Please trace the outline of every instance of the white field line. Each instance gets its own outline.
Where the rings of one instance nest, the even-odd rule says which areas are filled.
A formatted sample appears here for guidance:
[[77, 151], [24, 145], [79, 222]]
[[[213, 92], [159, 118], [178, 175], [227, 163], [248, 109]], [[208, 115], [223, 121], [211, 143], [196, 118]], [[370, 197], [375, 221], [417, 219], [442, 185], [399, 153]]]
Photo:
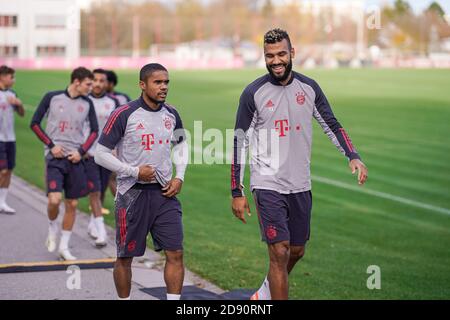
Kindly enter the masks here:
[[327, 178], [314, 175], [312, 177], [313, 181], [315, 181], [326, 184], [345, 189], [362, 193], [381, 198], [397, 202], [416, 207], [440, 213], [447, 215], [450, 215], [450, 209], [440, 207], [417, 201], [383, 192], [368, 189], [364, 187], [351, 185], [350, 184]]

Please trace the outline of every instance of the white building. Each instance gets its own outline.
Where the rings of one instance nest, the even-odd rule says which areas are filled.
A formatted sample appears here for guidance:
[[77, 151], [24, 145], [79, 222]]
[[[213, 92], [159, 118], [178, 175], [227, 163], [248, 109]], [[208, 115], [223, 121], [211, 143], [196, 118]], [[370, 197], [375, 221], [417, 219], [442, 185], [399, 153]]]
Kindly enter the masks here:
[[7, 58], [32, 59], [51, 57], [61, 57], [69, 59], [75, 59], [79, 57], [80, 53], [80, 9], [75, 0], [0, 0], [0, 57]]

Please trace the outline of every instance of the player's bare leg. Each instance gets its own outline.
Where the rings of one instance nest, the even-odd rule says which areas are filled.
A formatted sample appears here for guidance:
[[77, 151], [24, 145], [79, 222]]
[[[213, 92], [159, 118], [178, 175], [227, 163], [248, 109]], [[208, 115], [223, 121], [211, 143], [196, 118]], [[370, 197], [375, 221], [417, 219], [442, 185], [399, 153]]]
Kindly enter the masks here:
[[117, 183], [116, 178], [117, 176], [115, 172], [112, 172], [108, 183], [109, 188], [113, 197], [115, 197], [117, 192]]
[[0, 171], [0, 188], [7, 188], [9, 187], [9, 183], [11, 175], [11, 171], [7, 169], [4, 169]]
[[89, 195], [89, 200], [92, 212], [94, 215], [94, 217], [100, 217], [102, 216], [101, 209], [100, 192], [91, 192]]
[[46, 240], [46, 246], [49, 252], [55, 251], [57, 244], [56, 244], [58, 232], [59, 229], [57, 223], [57, 219], [59, 212], [59, 207], [62, 200], [62, 192], [49, 192], [48, 195], [48, 204], [47, 209], [48, 213], [49, 225], [48, 236]]
[[[117, 183], [116, 178], [117, 176], [115, 172], [112, 172], [109, 178], [108, 182], [108, 186], [110, 191], [114, 198], [116, 196], [117, 190]], [[103, 191], [101, 194], [101, 203], [103, 204], [105, 199], [106, 193], [106, 189], [104, 193]]]
[[77, 206], [78, 204], [78, 200], [76, 199], [65, 199], [64, 203], [65, 205], [65, 212], [63, 222], [63, 230], [70, 231], [72, 230], [75, 222]]
[[119, 299], [129, 299], [130, 297], [131, 287], [132, 271], [131, 267], [133, 258], [117, 258], [114, 267], [113, 276], [116, 289]]
[[0, 188], [9, 188], [10, 183], [11, 179], [12, 171], [7, 169], [5, 169], [0, 171]]
[[94, 216], [94, 223], [96, 231], [97, 239], [96, 237], [95, 243], [97, 247], [102, 247], [106, 245], [106, 232], [104, 224], [103, 213], [102, 214], [101, 193], [99, 192], [91, 192], [89, 195], [89, 199], [92, 212]]
[[[115, 198], [117, 191], [116, 173], [114, 172], [112, 172], [108, 181], [108, 186], [113, 197]], [[108, 209], [103, 207], [106, 195], [106, 190], [103, 192], [102, 192], [100, 197], [102, 206], [102, 213], [104, 214], [108, 214], [110, 213]]]
[[64, 203], [65, 205], [65, 212], [63, 220], [63, 227], [62, 234], [59, 247], [59, 253], [62, 259], [67, 260], [76, 260], [76, 258], [70, 253], [69, 248], [69, 243], [72, 232], [73, 226], [75, 222], [77, 206], [79, 201], [76, 199], [65, 199]]
[[8, 170], [6, 169], [4, 169], [0, 171], [0, 186], [1, 188], [5, 188], [6, 186], [6, 182], [5, 184], [6, 178], [6, 174]]
[[[290, 250], [289, 259], [287, 266], [287, 270], [288, 274], [290, 274], [297, 262], [304, 256], [305, 250], [305, 246], [290, 246]], [[270, 288], [267, 275], [260, 288], [252, 295], [251, 300], [271, 300]]]
[[62, 200], [62, 193], [58, 192], [52, 192], [48, 194], [48, 216], [49, 220], [56, 220], [58, 216], [59, 212], [59, 207]]
[[164, 272], [164, 278], [166, 285], [167, 289], [168, 299], [179, 299], [181, 294], [184, 279], [184, 275], [183, 252], [181, 249], [176, 251], [165, 251], [166, 261]]
[[101, 192], [100, 196], [100, 200], [103, 207], [104, 200], [105, 202], [106, 192]]
[[287, 267], [289, 260], [290, 250], [289, 241], [283, 241], [278, 243], [268, 245], [269, 252], [270, 264], [268, 278], [270, 289], [271, 296], [272, 300], [288, 300], [288, 276]]
[[302, 259], [305, 253], [305, 246], [290, 246], [290, 252], [289, 259], [287, 267], [288, 274], [290, 274], [297, 262], [301, 259]]

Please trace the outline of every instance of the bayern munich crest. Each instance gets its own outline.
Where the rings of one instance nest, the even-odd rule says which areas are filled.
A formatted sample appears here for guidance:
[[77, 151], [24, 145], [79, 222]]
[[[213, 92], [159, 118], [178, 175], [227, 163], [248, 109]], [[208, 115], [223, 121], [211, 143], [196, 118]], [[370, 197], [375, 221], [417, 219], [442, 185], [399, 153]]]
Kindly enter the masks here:
[[305, 93], [303, 92], [298, 92], [296, 95], [296, 100], [299, 105], [303, 105], [304, 104], [306, 99], [305, 97]]
[[270, 240], [271, 240], [275, 239], [277, 235], [277, 231], [275, 226], [269, 226], [266, 230], [266, 237]]
[[171, 130], [173, 125], [172, 120], [169, 118], [165, 118], [164, 121], [165, 128], [168, 130]]

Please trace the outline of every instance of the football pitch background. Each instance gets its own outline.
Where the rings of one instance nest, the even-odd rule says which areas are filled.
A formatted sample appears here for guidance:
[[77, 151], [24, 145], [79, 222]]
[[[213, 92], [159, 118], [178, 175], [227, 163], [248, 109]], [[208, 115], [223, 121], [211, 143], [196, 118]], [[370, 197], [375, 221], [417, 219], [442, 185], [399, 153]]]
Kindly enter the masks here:
[[[314, 137], [312, 157], [313, 197], [312, 230], [305, 256], [290, 276], [290, 298], [295, 299], [450, 299], [450, 70], [346, 70], [308, 70], [303, 73], [318, 81], [328, 98], [337, 118], [346, 129], [369, 170], [369, 179], [364, 187], [358, 187], [356, 177], [351, 175], [346, 160], [322, 132], [318, 124], [314, 124]], [[252, 215], [245, 226], [234, 217], [230, 208], [230, 165], [189, 165], [180, 199], [183, 207], [186, 267], [225, 289], [258, 288], [268, 269], [268, 257], [265, 244], [261, 242], [256, 212], [251, 198]], [[262, 74], [266, 70], [242, 70], [238, 71], [172, 71], [168, 102], [176, 106], [187, 129], [193, 130], [194, 121], [203, 121], [203, 131], [209, 128], [233, 129], [239, 96], [245, 86]], [[14, 89], [26, 106], [26, 118], [16, 120], [17, 144], [17, 165], [15, 174], [44, 189], [44, 170], [43, 145], [29, 128], [30, 120], [39, 101], [47, 91], [64, 89], [69, 81], [69, 71], [19, 71]], [[119, 72], [119, 90], [128, 93], [133, 99], [139, 95], [137, 70]], [[377, 265], [381, 272], [381, 290], [369, 290], [365, 284], [368, 278], [367, 267]], [[113, 210], [113, 197], [108, 193], [106, 206]], [[87, 200], [80, 201], [80, 210], [88, 211]], [[105, 217], [108, 224], [114, 225], [113, 213]], [[246, 170], [247, 189], [249, 174]]]

